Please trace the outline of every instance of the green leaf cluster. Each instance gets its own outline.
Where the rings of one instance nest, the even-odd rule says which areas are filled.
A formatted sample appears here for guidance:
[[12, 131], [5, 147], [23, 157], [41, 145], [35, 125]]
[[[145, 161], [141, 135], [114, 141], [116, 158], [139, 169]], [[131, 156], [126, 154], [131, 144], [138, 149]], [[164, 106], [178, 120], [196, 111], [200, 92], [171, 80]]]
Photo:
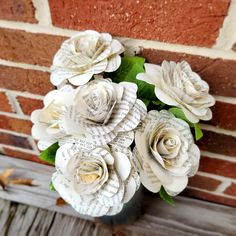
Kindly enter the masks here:
[[163, 186], [161, 186], [161, 188], [159, 192], [159, 194], [162, 200], [163, 200], [167, 203], [173, 206], [174, 205], [174, 201], [172, 197], [167, 193]]
[[40, 154], [39, 158], [44, 161], [49, 163], [50, 164], [54, 165], [55, 163], [55, 161], [56, 153], [59, 147], [58, 142], [55, 143], [50, 146]]
[[[150, 109], [147, 110], [153, 109], [160, 110], [164, 108], [169, 109], [167, 105], [158, 100], [154, 92], [155, 86], [147, 83], [136, 78], [137, 75], [144, 72], [144, 65], [145, 59], [141, 57], [135, 56], [123, 56], [120, 67], [114, 72], [110, 73], [106, 73], [105, 76], [111, 78], [113, 82], [119, 83], [124, 81], [129, 82], [135, 83], [138, 87], [137, 97], [143, 101], [145, 105]], [[168, 110], [175, 115], [175, 117], [185, 120], [190, 126], [190, 127], [194, 129], [195, 134], [195, 138], [197, 141], [202, 138], [203, 134], [201, 129], [198, 124], [190, 122], [186, 117], [181, 109], [176, 107], [173, 107]]]
[[106, 73], [105, 76], [112, 79], [112, 81], [118, 83], [126, 81], [126, 82], [130, 82], [135, 83], [138, 87], [137, 97], [140, 99], [147, 105], [151, 102], [149, 101], [155, 100], [157, 99], [154, 92], [154, 85], [149, 84], [143, 81], [139, 80], [136, 79], [137, 74], [145, 72], [144, 71], [144, 65], [145, 59], [141, 57], [135, 56], [124, 56], [122, 59], [120, 67], [114, 72], [110, 73]]
[[176, 107], [173, 107], [169, 109], [169, 113], [170, 112], [176, 117], [186, 121], [189, 125], [190, 127], [194, 129], [195, 134], [195, 138], [197, 142], [199, 140], [203, 137], [203, 133], [200, 127], [197, 123], [193, 123], [188, 120], [184, 113], [181, 109]]

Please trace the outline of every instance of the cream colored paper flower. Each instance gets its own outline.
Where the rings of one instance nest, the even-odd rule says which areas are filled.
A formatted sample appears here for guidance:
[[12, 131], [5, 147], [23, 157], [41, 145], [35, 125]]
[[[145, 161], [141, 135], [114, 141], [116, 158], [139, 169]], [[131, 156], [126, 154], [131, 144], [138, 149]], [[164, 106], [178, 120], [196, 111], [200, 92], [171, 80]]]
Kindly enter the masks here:
[[31, 115], [31, 120], [34, 124], [32, 128], [32, 135], [35, 139], [39, 140], [38, 145], [40, 150], [44, 150], [52, 144], [58, 141], [58, 140], [66, 135], [64, 131], [60, 127], [60, 120], [65, 113], [68, 107], [72, 105], [74, 100], [75, 90], [69, 85], [65, 85], [59, 90], [54, 90], [50, 92], [45, 96], [44, 101], [44, 109], [35, 110]]
[[181, 119], [175, 118], [172, 114], [165, 110], [159, 112], [154, 110], [149, 112], [146, 119], [143, 123], [143, 127], [135, 133], [135, 139], [136, 147], [135, 154], [136, 158], [134, 160], [135, 164], [139, 170], [142, 184], [151, 192], [158, 192], [162, 185], [169, 194], [170, 195], [174, 196], [180, 193], [187, 185], [188, 181], [188, 177], [194, 175], [198, 169], [200, 154], [198, 147], [195, 144], [189, 127], [187, 123]]
[[196, 123], [200, 120], [210, 120], [212, 117], [212, 113], [209, 107], [213, 106], [215, 102], [214, 98], [209, 94], [209, 87], [207, 83], [201, 79], [199, 75], [191, 70], [190, 66], [185, 60], [179, 63], [171, 62], [164, 61], [161, 66], [156, 65], [152, 64], [145, 64], [145, 73], [141, 73], [137, 75], [137, 79], [145, 81], [155, 86], [155, 93], [157, 98], [165, 104], [178, 107], [182, 109], [185, 115], [192, 123]]
[[117, 40], [112, 38], [111, 34], [105, 33], [100, 33], [91, 30], [87, 30], [79, 33], [73, 37], [67, 40], [62, 44], [60, 49], [56, 54], [53, 61], [53, 65], [51, 68], [51, 83], [57, 86], [67, 80], [72, 84], [77, 86], [85, 84], [91, 79], [94, 74], [98, 74], [102, 72], [111, 72], [117, 70], [121, 63], [121, 59], [119, 55], [124, 51], [122, 44]]
[[138, 174], [134, 170], [131, 165], [130, 160], [131, 151], [128, 149], [121, 150], [111, 149], [108, 146], [104, 147], [98, 147], [90, 151], [86, 151], [73, 144], [65, 144], [58, 149], [56, 156], [56, 163], [57, 172], [53, 174], [52, 181], [55, 188], [64, 200], [70, 204], [79, 213], [96, 217], [106, 215], [114, 215], [118, 213], [122, 210], [123, 204], [127, 202], [131, 199], [138, 188], [140, 183]]
[[92, 149], [92, 148], [112, 142], [111, 144], [119, 145], [127, 148], [133, 141], [133, 131], [146, 116], [146, 107], [142, 101], [138, 99], [136, 94], [137, 90], [137, 86], [132, 83], [124, 82], [117, 84], [108, 79], [96, 79], [84, 85], [79, 87], [75, 98], [74, 105], [66, 113], [62, 120], [62, 127], [65, 132], [74, 136], [61, 141], [65, 143], [72, 142], [81, 143], [88, 148]]

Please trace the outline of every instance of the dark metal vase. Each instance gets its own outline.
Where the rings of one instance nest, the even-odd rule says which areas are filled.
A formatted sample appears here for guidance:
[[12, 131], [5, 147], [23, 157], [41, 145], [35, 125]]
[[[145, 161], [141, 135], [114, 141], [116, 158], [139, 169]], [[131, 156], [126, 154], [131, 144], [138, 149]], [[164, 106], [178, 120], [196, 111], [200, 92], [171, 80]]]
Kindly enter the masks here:
[[133, 197], [128, 203], [124, 204], [124, 206], [121, 212], [116, 215], [110, 216], [104, 216], [96, 218], [98, 221], [104, 224], [112, 226], [124, 225], [125, 224], [130, 224], [134, 223], [139, 216], [141, 216], [142, 212], [142, 207], [143, 193], [143, 189], [141, 185], [138, 191], [137, 190]]

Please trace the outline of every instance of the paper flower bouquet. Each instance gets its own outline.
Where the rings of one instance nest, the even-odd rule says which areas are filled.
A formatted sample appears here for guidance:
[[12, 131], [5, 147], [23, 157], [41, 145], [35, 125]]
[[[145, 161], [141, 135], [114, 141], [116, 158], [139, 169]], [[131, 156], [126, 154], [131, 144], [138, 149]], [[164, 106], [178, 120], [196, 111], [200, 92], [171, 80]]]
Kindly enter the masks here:
[[97, 217], [107, 215], [115, 215], [122, 211], [123, 206], [130, 201], [138, 190], [141, 184], [151, 192], [158, 193], [165, 200], [171, 203], [172, 197], [177, 195], [186, 188], [189, 178], [195, 174], [199, 165], [200, 152], [194, 141], [201, 138], [202, 132], [198, 124], [199, 120], [210, 120], [212, 116], [210, 107], [214, 105], [214, 99], [209, 93], [208, 84], [192, 71], [190, 65], [184, 61], [178, 63], [165, 61], [160, 65], [146, 63], [144, 58], [126, 55], [126, 48], [109, 34], [88, 30], [77, 34], [63, 43], [54, 58], [51, 70], [51, 83], [57, 87], [45, 96], [43, 109], [34, 111], [31, 117], [34, 124], [32, 130], [33, 137], [38, 140], [38, 147], [42, 151], [40, 158], [54, 165], [55, 169], [50, 186], [69, 204], [79, 213]]

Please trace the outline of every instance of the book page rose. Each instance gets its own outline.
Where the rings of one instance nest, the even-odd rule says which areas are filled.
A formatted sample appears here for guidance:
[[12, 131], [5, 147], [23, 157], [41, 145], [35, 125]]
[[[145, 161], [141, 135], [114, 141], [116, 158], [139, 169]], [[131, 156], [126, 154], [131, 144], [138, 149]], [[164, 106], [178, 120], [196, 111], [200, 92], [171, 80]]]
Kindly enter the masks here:
[[213, 106], [215, 102], [214, 98], [209, 94], [209, 87], [207, 83], [203, 80], [202, 80], [198, 74], [192, 71], [190, 65], [185, 61], [179, 62], [179, 63], [163, 61], [161, 66], [156, 65], [147, 63], [145, 66], [145, 73], [141, 73], [137, 75], [137, 79], [142, 80], [155, 86], [155, 94], [158, 99], [164, 103], [171, 106], [175, 106], [181, 108], [186, 116], [192, 123], [196, 123], [200, 120], [210, 120], [212, 117], [212, 113], [209, 107]]
[[77, 88], [77, 92], [75, 97], [74, 104], [66, 113], [62, 120], [62, 126], [66, 133], [74, 136], [64, 140], [64, 142], [79, 142], [92, 148], [112, 142], [116, 144], [121, 143], [121, 139], [124, 139], [123, 146], [127, 147], [133, 142], [133, 131], [146, 116], [146, 107], [142, 101], [137, 98], [137, 86], [133, 83], [123, 82], [118, 84], [114, 83], [109, 79], [96, 79], [84, 85]]
[[127, 202], [131, 199], [138, 188], [140, 183], [138, 174], [134, 170], [131, 165], [130, 160], [131, 151], [128, 149], [120, 150], [109, 148], [108, 146], [102, 147], [98, 147], [90, 151], [84, 150], [73, 144], [65, 144], [58, 149], [55, 163], [57, 172], [53, 174], [52, 181], [55, 188], [62, 198], [74, 208], [79, 213], [96, 217], [106, 215], [114, 215], [118, 213], [122, 210], [123, 204]]
[[65, 41], [61, 46], [61, 47], [54, 57], [53, 64], [51, 68], [51, 83], [57, 86], [67, 80], [72, 84], [77, 86], [82, 85], [86, 83], [91, 79], [94, 74], [98, 74], [102, 72], [111, 72], [117, 70], [121, 63], [121, 59], [119, 55], [124, 51], [122, 44], [117, 40], [112, 38], [111, 34], [105, 33], [100, 33], [91, 30], [87, 30], [79, 33], [71, 38]]
[[33, 123], [32, 131], [32, 135], [35, 139], [39, 140], [38, 145], [40, 150], [44, 150], [52, 144], [58, 141], [58, 140], [66, 135], [64, 131], [60, 127], [60, 120], [66, 112], [67, 108], [73, 104], [75, 91], [70, 85], [66, 85], [61, 88], [62, 89], [50, 91], [44, 98], [44, 108], [36, 110], [31, 114], [31, 120]]
[[136, 132], [135, 137], [136, 148], [135, 153], [136, 159], [134, 159], [135, 164], [139, 170], [142, 184], [151, 192], [158, 192], [161, 186], [163, 186], [169, 195], [174, 196], [180, 193], [187, 185], [188, 181], [188, 177], [194, 175], [198, 169], [200, 154], [198, 147], [195, 144], [188, 124], [184, 121], [175, 117], [169, 112], [165, 110], [161, 110], [160, 112], [152, 110], [148, 114], [141, 129]]

